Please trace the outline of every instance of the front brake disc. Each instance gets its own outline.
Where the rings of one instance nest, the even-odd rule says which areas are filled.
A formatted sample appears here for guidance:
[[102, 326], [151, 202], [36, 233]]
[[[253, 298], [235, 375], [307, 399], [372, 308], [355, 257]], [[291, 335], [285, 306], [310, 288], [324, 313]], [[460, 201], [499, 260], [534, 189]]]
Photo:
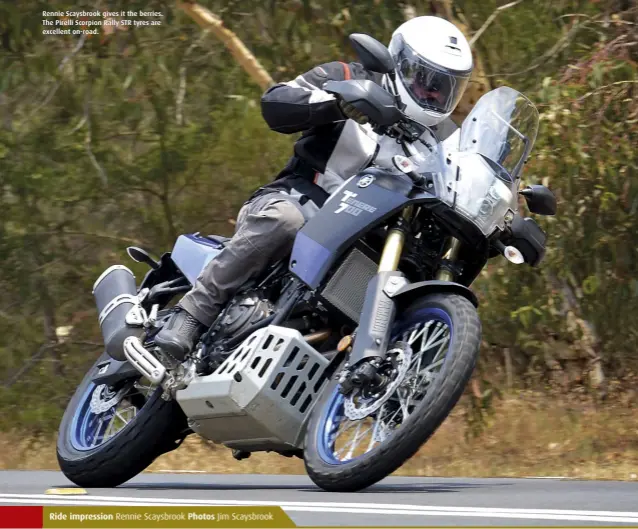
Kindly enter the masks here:
[[387, 355], [396, 354], [399, 362], [396, 375], [379, 393], [368, 399], [362, 399], [358, 403], [357, 398], [362, 397], [361, 390], [356, 390], [352, 392], [345, 398], [344, 409], [345, 416], [351, 420], [360, 420], [370, 415], [380, 409], [383, 404], [388, 401], [395, 391], [402, 383], [411, 365], [412, 351], [411, 347], [405, 342], [397, 342], [387, 353]]

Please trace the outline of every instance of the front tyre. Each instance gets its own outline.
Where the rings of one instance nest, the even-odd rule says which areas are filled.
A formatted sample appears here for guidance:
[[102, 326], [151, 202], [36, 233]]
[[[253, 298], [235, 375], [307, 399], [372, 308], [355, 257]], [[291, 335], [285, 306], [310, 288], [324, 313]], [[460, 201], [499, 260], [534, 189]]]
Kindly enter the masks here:
[[90, 377], [95, 371], [94, 365], [83, 380], [68, 405], [60, 425], [57, 444], [57, 456], [60, 467], [66, 477], [79, 486], [90, 488], [107, 488], [117, 486], [131, 479], [148, 467], [158, 456], [177, 447], [183, 436], [186, 425], [183, 414], [174, 401], [162, 400], [162, 387], [151, 387], [145, 379], [133, 379], [124, 381], [114, 388], [94, 384]]
[[[394, 325], [389, 351], [397, 350], [399, 380], [390, 381], [385, 390], [345, 397], [339, 393], [337, 380], [332, 381], [313, 410], [307, 429], [304, 453], [306, 471], [315, 484], [327, 491], [350, 492], [363, 489], [383, 479], [403, 465], [435, 432], [457, 403], [474, 370], [480, 349], [481, 325], [476, 309], [466, 298], [457, 295], [433, 294], [416, 301], [400, 314]], [[368, 410], [373, 410], [363, 418], [348, 419], [346, 413], [351, 417], [364, 414]], [[406, 361], [401, 369], [400, 356]], [[407, 352], [402, 353], [400, 347], [407, 348]], [[375, 405], [374, 398], [383, 403]]]

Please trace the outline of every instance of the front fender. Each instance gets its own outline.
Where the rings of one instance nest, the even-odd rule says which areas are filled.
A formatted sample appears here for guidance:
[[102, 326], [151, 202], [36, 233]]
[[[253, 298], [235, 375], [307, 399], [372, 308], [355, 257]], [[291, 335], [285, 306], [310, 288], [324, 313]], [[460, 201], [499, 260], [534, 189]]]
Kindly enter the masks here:
[[417, 299], [429, 294], [440, 293], [448, 293], [461, 295], [466, 298], [477, 308], [479, 304], [477, 297], [470, 289], [463, 285], [458, 283], [438, 280], [429, 280], [405, 285], [389, 296], [396, 302], [398, 310], [401, 310]]

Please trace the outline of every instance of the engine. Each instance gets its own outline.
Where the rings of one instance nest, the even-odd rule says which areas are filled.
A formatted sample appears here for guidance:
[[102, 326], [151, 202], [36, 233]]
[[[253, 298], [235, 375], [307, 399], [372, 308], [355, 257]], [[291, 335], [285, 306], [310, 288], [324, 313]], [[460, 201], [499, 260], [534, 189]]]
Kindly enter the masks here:
[[256, 291], [249, 291], [236, 297], [229, 303], [219, 324], [220, 328], [220, 332], [215, 335], [216, 339], [222, 337], [230, 337], [237, 334], [242, 330], [258, 322], [271, 315], [274, 311], [274, 307], [273, 303], [266, 299], [261, 298]]

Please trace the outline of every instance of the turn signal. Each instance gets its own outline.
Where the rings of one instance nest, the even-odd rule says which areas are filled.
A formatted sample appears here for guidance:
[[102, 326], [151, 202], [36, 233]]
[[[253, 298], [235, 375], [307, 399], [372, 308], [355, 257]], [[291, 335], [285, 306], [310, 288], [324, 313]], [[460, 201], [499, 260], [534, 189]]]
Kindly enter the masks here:
[[524, 258], [521, 252], [516, 248], [512, 246], [506, 246], [503, 253], [507, 260], [515, 264], [520, 264], [524, 263]]

